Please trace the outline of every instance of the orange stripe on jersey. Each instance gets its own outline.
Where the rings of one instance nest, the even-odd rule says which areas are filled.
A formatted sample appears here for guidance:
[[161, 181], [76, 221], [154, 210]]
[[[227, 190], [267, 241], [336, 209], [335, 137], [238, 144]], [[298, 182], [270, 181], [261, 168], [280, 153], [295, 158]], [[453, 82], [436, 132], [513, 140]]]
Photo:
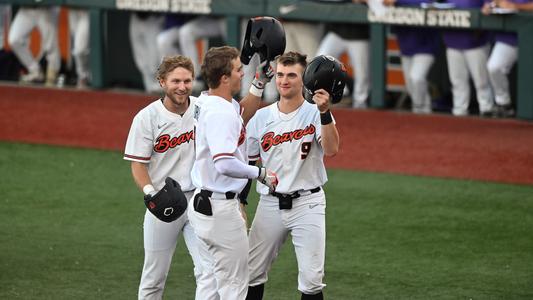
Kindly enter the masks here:
[[235, 155], [232, 153], [220, 153], [218, 154], [217, 154], [213, 156], [213, 160], [214, 160], [220, 157], [225, 156], [229, 157], [233, 157]]
[[258, 153], [257, 155], [249, 156], [247, 157], [250, 159], [255, 159], [260, 157], [260, 156]]
[[149, 161], [150, 159], [150, 157], [143, 157], [135, 156], [127, 154], [124, 154], [124, 158], [125, 157], [133, 159], [140, 160]]

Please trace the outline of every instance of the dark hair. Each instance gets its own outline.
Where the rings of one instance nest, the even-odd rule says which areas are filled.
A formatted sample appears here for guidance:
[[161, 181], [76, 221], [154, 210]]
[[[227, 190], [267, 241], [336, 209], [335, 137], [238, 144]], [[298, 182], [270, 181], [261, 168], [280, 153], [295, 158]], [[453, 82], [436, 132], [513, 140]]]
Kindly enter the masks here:
[[167, 75], [175, 69], [181, 67], [188, 70], [192, 73], [192, 77], [194, 78], [194, 67], [191, 59], [185, 56], [179, 55], [174, 56], [168, 56], [164, 57], [158, 68], [157, 73], [157, 80], [165, 79]]
[[299, 64], [305, 69], [307, 65], [307, 60], [306, 62], [307, 55], [298, 53], [298, 52], [291, 51], [286, 53], [285, 53], [278, 58], [277, 60], [278, 64], [284, 65], [285, 66], [289, 66], [297, 64]]
[[209, 49], [206, 54], [203, 61], [201, 68], [201, 73], [204, 80], [209, 88], [218, 88], [220, 84], [221, 77], [225, 75], [230, 77], [233, 68], [232, 61], [240, 56], [239, 52], [236, 48], [228, 46], [224, 46], [220, 47], [214, 47]]

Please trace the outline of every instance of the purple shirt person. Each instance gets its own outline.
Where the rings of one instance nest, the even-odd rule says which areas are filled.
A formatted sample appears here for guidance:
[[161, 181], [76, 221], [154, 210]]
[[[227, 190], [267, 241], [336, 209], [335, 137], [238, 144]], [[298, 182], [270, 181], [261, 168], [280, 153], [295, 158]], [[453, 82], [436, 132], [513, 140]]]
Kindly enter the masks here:
[[[443, 29], [442, 32], [443, 39], [446, 47], [451, 48], [464, 50], [468, 49], [477, 48], [482, 46], [488, 43], [489, 37], [486, 31], [477, 30], [461, 29]], [[456, 9], [482, 8], [484, 1], [482, 0], [449, 0], [446, 2], [454, 4]]]
[[[401, 54], [407, 56], [411, 56], [422, 53], [434, 55], [437, 53], [440, 45], [440, 40], [437, 29], [422, 27], [398, 26], [392, 26], [391, 31], [396, 34]], [[395, 6], [408, 6], [419, 7], [421, 3], [428, 1], [424, 0], [399, 0], [395, 2]]]

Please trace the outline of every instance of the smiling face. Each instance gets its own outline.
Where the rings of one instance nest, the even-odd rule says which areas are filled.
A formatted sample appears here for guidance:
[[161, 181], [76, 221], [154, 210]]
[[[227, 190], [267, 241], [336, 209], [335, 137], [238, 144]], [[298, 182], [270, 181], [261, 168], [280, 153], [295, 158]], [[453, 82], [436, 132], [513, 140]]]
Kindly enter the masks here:
[[304, 68], [301, 64], [284, 65], [278, 63], [276, 71], [276, 85], [279, 93], [282, 98], [288, 99], [292, 99], [296, 97], [300, 97], [302, 94], [303, 84], [302, 77]]
[[169, 73], [164, 78], [160, 79], [160, 84], [164, 91], [165, 97], [164, 102], [168, 101], [174, 106], [180, 107], [184, 105], [188, 105], [188, 99], [192, 92], [193, 82], [193, 75], [191, 71], [182, 67], [177, 67]]

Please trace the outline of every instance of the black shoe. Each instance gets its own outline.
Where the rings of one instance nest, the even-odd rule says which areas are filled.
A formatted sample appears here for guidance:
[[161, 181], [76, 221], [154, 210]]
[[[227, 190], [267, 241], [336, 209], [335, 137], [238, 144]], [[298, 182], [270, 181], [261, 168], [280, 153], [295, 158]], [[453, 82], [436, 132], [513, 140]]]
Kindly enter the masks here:
[[511, 118], [515, 116], [515, 111], [513, 107], [509, 104], [507, 105], [497, 105], [496, 108], [496, 116], [502, 118]]
[[483, 118], [493, 118], [497, 116], [495, 111], [493, 110], [489, 110], [491, 111], [480, 112], [480, 116]]

